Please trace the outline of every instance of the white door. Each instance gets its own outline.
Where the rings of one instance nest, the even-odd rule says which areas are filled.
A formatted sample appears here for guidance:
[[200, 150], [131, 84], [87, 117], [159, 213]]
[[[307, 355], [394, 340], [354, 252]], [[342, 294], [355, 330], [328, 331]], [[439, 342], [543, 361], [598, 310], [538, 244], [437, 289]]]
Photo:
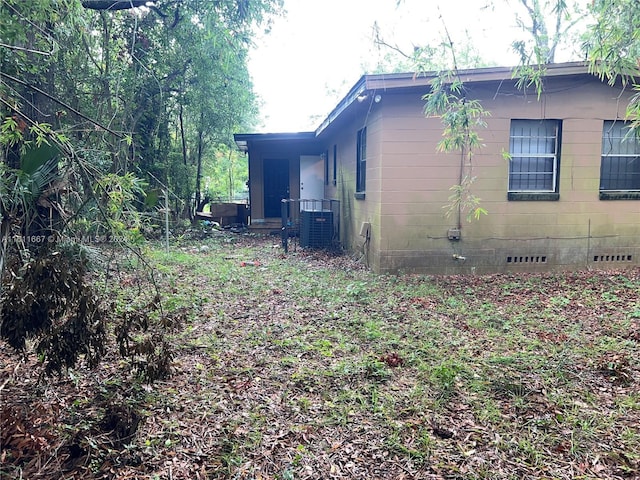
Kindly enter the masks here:
[[[304, 155], [300, 157], [300, 200], [320, 200], [324, 198], [324, 159], [320, 156]], [[306, 202], [300, 201], [301, 210], [322, 210], [322, 201], [312, 202]]]

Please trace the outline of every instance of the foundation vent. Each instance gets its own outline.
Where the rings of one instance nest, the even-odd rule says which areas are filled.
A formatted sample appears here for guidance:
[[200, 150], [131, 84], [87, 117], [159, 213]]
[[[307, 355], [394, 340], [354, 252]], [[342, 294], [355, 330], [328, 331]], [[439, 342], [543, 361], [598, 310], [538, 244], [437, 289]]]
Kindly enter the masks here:
[[507, 256], [506, 260], [507, 264], [543, 264], [547, 262], [547, 255], [529, 255], [527, 256]]
[[632, 255], [626, 254], [613, 254], [611, 255], [595, 255], [593, 258], [593, 262], [632, 262]]

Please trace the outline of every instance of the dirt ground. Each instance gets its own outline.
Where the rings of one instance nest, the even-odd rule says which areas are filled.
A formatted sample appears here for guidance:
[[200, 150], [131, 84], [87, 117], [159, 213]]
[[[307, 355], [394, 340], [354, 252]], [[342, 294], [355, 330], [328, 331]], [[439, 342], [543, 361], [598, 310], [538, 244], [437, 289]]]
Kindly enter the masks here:
[[[1, 430], [0, 478], [36, 479], [195, 479], [216, 478], [273, 479], [639, 479], [640, 470], [640, 270], [554, 274], [508, 274], [463, 277], [375, 276], [349, 256], [299, 250], [284, 256], [277, 239], [228, 234], [174, 247], [170, 253], [154, 249], [149, 256], [157, 269], [154, 278], [166, 312], [174, 312], [176, 321], [164, 334], [173, 347], [172, 376], [149, 384], [132, 375], [132, 365], [119, 357], [114, 344], [101, 364], [92, 371], [80, 366], [60, 377], [44, 378], [35, 354], [19, 355], [0, 342]], [[110, 272], [109, 302], [115, 310], [144, 305], [156, 293], [148, 275], [139, 269], [121, 265]]]

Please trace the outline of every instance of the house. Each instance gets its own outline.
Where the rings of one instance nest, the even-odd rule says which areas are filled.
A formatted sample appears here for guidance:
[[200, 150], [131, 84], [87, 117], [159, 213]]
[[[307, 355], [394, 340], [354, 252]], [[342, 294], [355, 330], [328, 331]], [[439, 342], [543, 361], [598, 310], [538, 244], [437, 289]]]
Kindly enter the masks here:
[[627, 86], [608, 84], [590, 73], [584, 63], [553, 64], [546, 67], [543, 94], [517, 88], [511, 68], [481, 68], [460, 72], [468, 97], [480, 100], [488, 115], [485, 128], [478, 131], [484, 145], [473, 154], [473, 191], [489, 214], [472, 221], [445, 215], [452, 187], [460, 181], [461, 153], [441, 153], [436, 148], [444, 133], [441, 118], [425, 117], [423, 95], [429, 92], [433, 75], [395, 74], [364, 75], [314, 132], [235, 135], [235, 142], [249, 157], [251, 227], [279, 228], [282, 198], [324, 198], [340, 201], [340, 243], [346, 250], [361, 251], [371, 269], [380, 273], [406, 272], [443, 274], [565, 270], [585, 268], [620, 268], [640, 265], [640, 141], [627, 133], [626, 108], [634, 92]]

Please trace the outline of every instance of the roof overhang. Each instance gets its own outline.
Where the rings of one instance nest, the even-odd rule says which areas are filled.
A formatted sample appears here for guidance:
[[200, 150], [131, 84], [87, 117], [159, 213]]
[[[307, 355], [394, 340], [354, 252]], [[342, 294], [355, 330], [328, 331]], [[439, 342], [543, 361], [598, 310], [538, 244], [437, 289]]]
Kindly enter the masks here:
[[277, 142], [296, 141], [315, 140], [316, 137], [315, 132], [290, 132], [288, 133], [260, 133], [238, 134], [234, 134], [234, 140], [238, 148], [243, 152], [247, 153], [251, 145], [256, 143]]
[[[390, 90], [404, 89], [420, 87], [429, 87], [433, 81], [443, 72], [440, 71], [430, 71], [432, 72], [416, 73], [412, 72], [402, 73], [363, 75], [347, 94], [329, 114], [316, 130], [314, 135], [318, 136], [355, 102], [360, 102], [372, 95]], [[458, 76], [461, 81], [466, 84], [512, 80], [517, 81], [518, 67], [487, 67], [481, 68], [458, 70]], [[568, 62], [564, 63], [544, 65], [540, 67], [543, 71], [542, 76], [546, 78], [559, 76], [580, 75], [591, 73], [588, 64], [584, 62]]]
[[[314, 132], [280, 133], [250, 134], [237, 134], [233, 136], [239, 149], [246, 152], [250, 147], [250, 143], [276, 141], [309, 140], [315, 140], [330, 126], [348, 110], [368, 99], [373, 99], [378, 94], [391, 90], [397, 90], [423, 88], [429, 88], [434, 79], [441, 75], [441, 70], [421, 73], [402, 73], [363, 75], [328, 115]], [[465, 84], [479, 84], [485, 82], [498, 82], [511, 81], [516, 82], [518, 78], [518, 67], [487, 67], [481, 68], [459, 70], [457, 77]], [[592, 73], [587, 62], [568, 62], [567, 63], [551, 64], [540, 66], [543, 78], [579, 75], [586, 75]]]

